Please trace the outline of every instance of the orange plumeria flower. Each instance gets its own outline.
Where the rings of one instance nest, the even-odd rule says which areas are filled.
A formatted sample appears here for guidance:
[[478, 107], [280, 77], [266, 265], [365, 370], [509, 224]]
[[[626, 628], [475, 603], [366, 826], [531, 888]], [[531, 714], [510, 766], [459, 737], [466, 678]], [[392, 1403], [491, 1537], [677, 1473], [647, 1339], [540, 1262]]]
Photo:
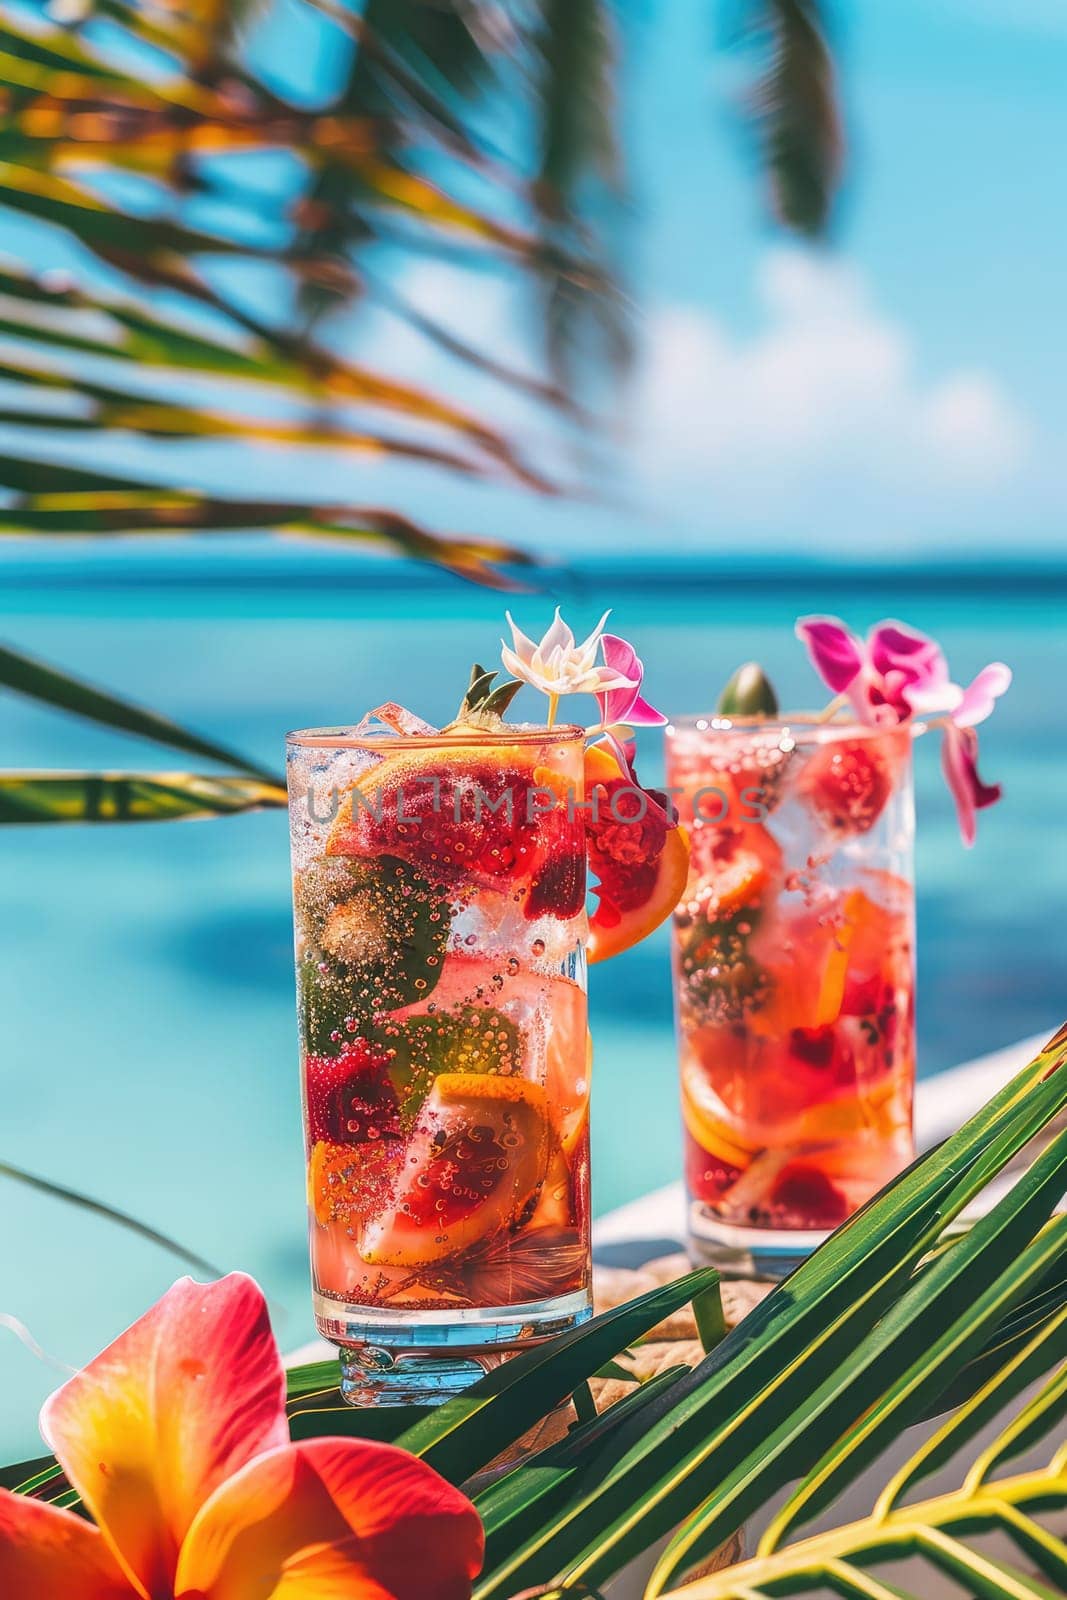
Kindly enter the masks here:
[[7, 1600], [424, 1600], [467, 1600], [483, 1559], [484, 1540], [480, 1520], [469, 1500], [420, 1460], [391, 1445], [345, 1438], [290, 1443], [285, 1411], [285, 1376], [261, 1291], [249, 1277], [237, 1273], [208, 1286], [181, 1279], [151, 1310], [45, 1402], [41, 1430], [96, 1524], [47, 1503], [0, 1491], [0, 1594]]

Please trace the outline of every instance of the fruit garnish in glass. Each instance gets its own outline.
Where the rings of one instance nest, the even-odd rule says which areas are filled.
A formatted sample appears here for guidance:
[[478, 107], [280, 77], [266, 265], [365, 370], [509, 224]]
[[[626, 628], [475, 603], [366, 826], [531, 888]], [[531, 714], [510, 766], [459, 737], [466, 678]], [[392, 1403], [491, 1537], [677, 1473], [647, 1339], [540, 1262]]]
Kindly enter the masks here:
[[[395, 705], [381, 707], [352, 729], [313, 729], [289, 735], [288, 750], [297, 966], [314, 1307], [319, 1332], [342, 1348], [342, 1392], [356, 1404], [433, 1403], [459, 1391], [516, 1348], [584, 1321], [590, 1310], [589, 1102], [591, 1051], [586, 1012], [585, 962], [625, 948], [668, 916], [686, 880], [687, 842], [659, 798], [637, 785], [617, 725], [555, 724], [558, 686], [543, 724], [509, 722], [503, 717], [522, 679], [494, 686], [496, 675], [477, 666], [456, 721], [437, 730]], [[590, 923], [586, 907], [587, 861], [592, 863], [601, 899]]]
[[[971, 709], [1007, 688], [1008, 670], [995, 663], [966, 691], [951, 683], [941, 650], [924, 636], [887, 622], [861, 642], [833, 619], [810, 618], [797, 625], [835, 699], [818, 715], [781, 716], [771, 684], [753, 663], [738, 671], [713, 714], [675, 719], [666, 731], [668, 786], [692, 840], [689, 881], [674, 914], [673, 952], [690, 1251], [733, 1272], [782, 1275], [901, 1170], [912, 1157], [912, 1103], [915, 1074], [912, 748], [915, 736], [933, 722], [945, 734], [946, 766], [966, 839], [973, 838], [974, 811], [1000, 793], [979, 782]], [[961, 741], [973, 769], [973, 784], [954, 782], [950, 768]]]

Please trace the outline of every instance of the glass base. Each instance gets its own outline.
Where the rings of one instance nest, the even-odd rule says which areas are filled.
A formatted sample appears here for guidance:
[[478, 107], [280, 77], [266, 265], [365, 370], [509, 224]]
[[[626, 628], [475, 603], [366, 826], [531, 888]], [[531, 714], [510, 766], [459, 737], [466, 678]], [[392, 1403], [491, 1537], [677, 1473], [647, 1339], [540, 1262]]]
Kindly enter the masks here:
[[706, 1203], [694, 1199], [688, 1207], [688, 1250], [693, 1264], [715, 1266], [725, 1276], [777, 1280], [785, 1277], [828, 1238], [831, 1230], [774, 1230], [730, 1224], [718, 1217]]
[[590, 1291], [582, 1290], [513, 1307], [411, 1312], [407, 1314], [348, 1303], [315, 1293], [313, 1299], [317, 1327], [322, 1336], [340, 1347], [342, 1397], [354, 1406], [436, 1405], [458, 1394], [525, 1347], [584, 1323], [592, 1314]]

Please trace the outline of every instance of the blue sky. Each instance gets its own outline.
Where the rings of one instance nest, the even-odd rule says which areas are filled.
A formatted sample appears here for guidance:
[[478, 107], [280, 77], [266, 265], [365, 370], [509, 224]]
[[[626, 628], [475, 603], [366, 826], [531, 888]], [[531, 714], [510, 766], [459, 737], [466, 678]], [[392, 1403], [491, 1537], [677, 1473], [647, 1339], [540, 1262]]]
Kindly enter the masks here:
[[[854, 538], [919, 540], [948, 548], [1010, 540], [1063, 549], [1067, 494], [1062, 467], [1067, 431], [1062, 292], [1067, 253], [1061, 153], [1067, 124], [1062, 87], [1067, 66], [1067, 12], [1051, 0], [870, 0], [836, 10], [851, 145], [850, 178], [835, 231], [833, 266], [816, 253], [786, 252], [758, 212], [750, 177], [724, 113], [722, 56], [710, 72], [697, 6], [656, 7], [672, 24], [636, 84], [640, 113], [633, 141], [638, 182], [652, 208], [641, 259], [649, 304], [704, 312], [732, 334], [741, 352], [778, 331], [779, 381], [796, 385], [797, 413], [823, 410], [823, 425], [806, 443], [815, 471], [787, 470], [787, 481], [809, 498], [792, 527], [798, 536], [808, 515], [811, 543], [849, 541], [848, 518], [837, 501], [842, 494], [863, 514]], [[792, 329], [821, 315], [824, 337], [846, 339], [856, 363], [851, 379], [820, 386], [796, 348], [789, 362], [782, 320], [767, 303], [767, 278], [790, 272], [801, 301], [792, 305]], [[684, 182], [672, 177], [657, 131], [670, 127], [684, 163]], [[872, 404], [849, 449], [851, 411], [862, 394], [883, 400], [887, 415]], [[750, 473], [734, 473], [737, 493], [751, 492], [760, 474], [758, 458]], [[769, 510], [751, 533], [776, 540]], [[712, 498], [722, 473], [709, 470], [700, 483]], [[895, 531], [892, 505], [901, 501], [906, 514]], [[940, 450], [929, 450], [929, 434], [940, 427]], [[774, 473], [774, 450], [769, 447], [761, 465]], [[910, 436], [909, 420], [927, 441]]]
[[[1067, 426], [1062, 295], [1067, 249], [1061, 154], [1066, 131], [1067, 13], [1049, 0], [870, 1], [835, 12], [850, 137], [849, 178], [830, 244], [811, 249], [771, 225], [735, 112], [740, 72], [710, 7], [646, 0], [629, 8], [622, 104], [633, 211], [625, 236], [627, 272], [638, 306], [639, 360], [622, 407], [626, 425], [611, 509], [533, 506], [498, 496], [493, 510], [527, 542], [604, 550], [647, 545], [650, 534], [684, 552], [778, 551], [931, 556], [1063, 551], [1067, 508]], [[457, 318], [468, 334], [520, 359], [522, 346], [506, 291], [485, 285], [471, 298], [458, 275], [422, 265], [409, 271], [405, 287], [422, 305]], [[363, 325], [363, 350], [413, 376], [445, 378], [444, 365], [397, 329]], [[449, 491], [447, 505], [486, 530], [481, 491]], [[463, 380], [472, 403], [498, 405], [477, 384]]]
[[[834, 28], [848, 111], [849, 179], [830, 244], [811, 249], [771, 225], [736, 113], [738, 62], [723, 40], [734, 0], [713, 8], [687, 0], [627, 0], [620, 106], [632, 196], [622, 251], [636, 306], [639, 360], [619, 402], [604, 503], [541, 501], [515, 491], [457, 480], [438, 470], [358, 462], [337, 452], [246, 454], [240, 475], [268, 493], [311, 481], [325, 498], [387, 499], [438, 526], [505, 537], [534, 549], [608, 554], [652, 547], [717, 556], [807, 552], [900, 558], [1062, 553], [1067, 512], [1067, 401], [1063, 299], [1067, 246], [1061, 155], [1067, 130], [1067, 10], [1056, 0], [838, 0]], [[472, 375], [387, 314], [357, 315], [348, 324], [351, 353], [419, 383], [440, 388], [520, 433], [526, 446], [570, 466], [547, 418]], [[406, 296], [500, 358], [530, 360], [521, 292], [490, 272], [477, 277], [426, 257], [401, 265], [396, 283]], [[278, 0], [258, 26], [257, 53], [312, 89], [330, 71], [292, 0]], [[169, 446], [181, 474], [222, 489], [232, 477], [234, 454], [207, 446]], [[129, 442], [126, 465], [141, 464], [145, 445]]]

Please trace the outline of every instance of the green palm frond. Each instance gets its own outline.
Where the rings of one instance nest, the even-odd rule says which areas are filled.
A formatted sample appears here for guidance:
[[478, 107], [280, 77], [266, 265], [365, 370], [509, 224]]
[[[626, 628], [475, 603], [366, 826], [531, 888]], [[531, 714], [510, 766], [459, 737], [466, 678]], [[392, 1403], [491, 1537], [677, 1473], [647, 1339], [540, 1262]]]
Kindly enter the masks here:
[[[788, 1482], [793, 1470], [777, 1471], [774, 1458], [793, 1469], [802, 1460], [820, 1423], [830, 1429], [835, 1417], [862, 1417], [816, 1464], [773, 1526], [772, 1539], [822, 1511], [920, 1413], [924, 1395], [939, 1392], [963, 1355], [978, 1344], [1000, 1306], [1009, 1305], [1046, 1272], [1067, 1241], [1067, 1218], [1061, 1227], [1024, 1248], [1016, 1259], [1005, 1251], [1005, 1264], [988, 1291], [978, 1289], [990, 1266], [987, 1240], [978, 1232], [942, 1258], [938, 1284], [921, 1277], [870, 1334], [851, 1359], [813, 1391], [806, 1406], [768, 1436], [761, 1457], [743, 1460], [688, 1521], [661, 1557], [647, 1591], [650, 1600], [662, 1594], [673, 1579], [711, 1551], [768, 1498], [764, 1485]], [[1067, 1158], [1067, 1138], [1054, 1163], [1051, 1199], [1046, 1188], [1036, 1205], [1047, 1210], [1060, 1197]], [[982, 1226], [987, 1235], [1002, 1228], [1005, 1217], [998, 1206]], [[1026, 1223], [1014, 1191], [1006, 1203], [1025, 1234]], [[932, 1339], [929, 1330], [940, 1327], [946, 1330]]]
[[210, 740], [170, 720], [14, 650], [0, 645], [0, 687], [101, 725], [143, 738], [240, 769], [242, 775], [253, 777], [275, 788], [284, 789], [284, 779], [258, 766], [228, 747]]
[[749, 0], [745, 11], [746, 29], [760, 57], [760, 69], [749, 107], [775, 214], [785, 225], [813, 236], [825, 231], [843, 177], [845, 140], [833, 59], [828, 45], [820, 0]]
[[156, 772], [0, 772], [0, 825], [59, 823], [107, 824], [202, 819], [286, 806], [286, 789], [244, 776]]
[[[923, 1501], [904, 1502], [905, 1491], [968, 1446], [981, 1426], [1026, 1384], [1064, 1358], [1066, 1311], [1038, 1335], [923, 1446], [894, 1477], [868, 1518], [777, 1549], [778, 1534], [790, 1525], [792, 1511], [802, 1512], [804, 1487], [786, 1505], [753, 1559], [671, 1591], [672, 1600], [744, 1600], [831, 1587], [835, 1593], [861, 1600], [918, 1600], [928, 1591], [924, 1568], [932, 1568], [983, 1600], [1051, 1600], [1067, 1591], [1067, 1544], [1039, 1519], [1067, 1508], [1067, 1448], [1059, 1428], [1067, 1411], [1067, 1366], [1061, 1365], [977, 1456], [957, 1489]], [[995, 1476], [996, 1470], [1054, 1432], [1052, 1449], [1044, 1465], [1009, 1476]], [[1025, 1565], [993, 1557], [973, 1542], [976, 1535], [997, 1534]], [[878, 1568], [892, 1561], [893, 1583], [880, 1580]]]
[[1000, 1344], [1014, 1360], [1022, 1347], [1004, 1332], [1028, 1321], [1028, 1338], [1042, 1337], [1061, 1311], [1065, 1223], [1048, 1221], [1067, 1184], [1067, 1134], [1050, 1141], [991, 1212], [970, 1233], [948, 1235], [955, 1220], [1067, 1105], [1067, 1032], [1064, 1028], [1031, 1065], [939, 1149], [924, 1157], [839, 1230], [693, 1369], [682, 1375], [635, 1419], [598, 1438], [557, 1502], [552, 1474], [533, 1474], [525, 1493], [536, 1514], [525, 1516], [521, 1499], [499, 1532], [490, 1529], [485, 1570], [475, 1589], [476, 1600], [503, 1600], [538, 1585], [568, 1592], [601, 1587], [630, 1560], [662, 1538], [673, 1536], [656, 1575], [654, 1593], [710, 1552], [796, 1477], [812, 1477], [805, 1504], [819, 1505], [912, 1420], [930, 1413], [954, 1384], [969, 1392], [989, 1379], [980, 1366]]

